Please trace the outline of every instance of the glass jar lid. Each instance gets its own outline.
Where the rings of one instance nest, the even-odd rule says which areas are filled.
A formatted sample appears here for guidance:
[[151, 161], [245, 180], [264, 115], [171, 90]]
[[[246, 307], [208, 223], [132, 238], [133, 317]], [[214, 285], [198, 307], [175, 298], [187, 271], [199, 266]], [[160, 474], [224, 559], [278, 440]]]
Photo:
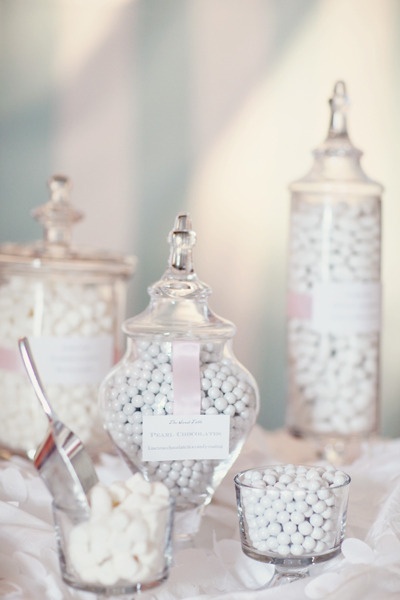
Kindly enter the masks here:
[[234, 336], [236, 329], [233, 323], [217, 316], [208, 308], [208, 298], [211, 293], [211, 288], [199, 280], [194, 269], [192, 252], [196, 241], [196, 233], [191, 229], [192, 225], [188, 214], [182, 213], [176, 217], [174, 228], [167, 237], [170, 247], [168, 266], [161, 279], [148, 288], [150, 302], [147, 308], [141, 313], [125, 321], [123, 325], [123, 331], [130, 336], [135, 336], [143, 334], [159, 334], [201, 338], [217, 337], [222, 338], [230, 338]]
[[381, 184], [370, 179], [363, 170], [360, 163], [362, 152], [353, 145], [349, 137], [347, 127], [347, 111], [349, 103], [345, 82], [339, 81], [334, 85], [333, 96], [329, 101], [330, 109], [330, 122], [327, 136], [324, 142], [313, 151], [314, 162], [310, 171], [304, 178], [294, 182], [290, 185], [291, 192], [300, 192], [321, 193], [325, 192], [363, 194], [377, 196], [381, 195], [383, 188]]
[[127, 278], [131, 276], [136, 265], [136, 258], [132, 256], [126, 256], [113, 254], [107, 251], [96, 251], [88, 249], [78, 249], [72, 245], [72, 228], [84, 215], [70, 203], [70, 194], [71, 184], [69, 178], [62, 175], [55, 175], [49, 180], [50, 200], [32, 211], [33, 216], [43, 227], [43, 239], [26, 245], [14, 243], [7, 243], [0, 245], [0, 268], [9, 268], [18, 271], [36, 270], [46, 272], [74, 270], [78, 272], [90, 272]]

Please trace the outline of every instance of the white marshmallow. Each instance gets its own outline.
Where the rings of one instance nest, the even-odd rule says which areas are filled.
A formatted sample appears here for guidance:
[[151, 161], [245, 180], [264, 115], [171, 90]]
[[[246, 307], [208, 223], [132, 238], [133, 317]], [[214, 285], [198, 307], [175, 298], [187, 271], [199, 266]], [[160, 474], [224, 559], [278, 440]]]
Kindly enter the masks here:
[[97, 519], [101, 519], [111, 514], [112, 508], [112, 499], [111, 495], [109, 491], [106, 487], [99, 483], [90, 490], [89, 497], [93, 518]]
[[[83, 581], [108, 586], [114, 585], [119, 582], [142, 583], [163, 574], [165, 533], [169, 517], [163, 509], [169, 507], [168, 491], [162, 483], [150, 484], [137, 473], [124, 483], [112, 484], [109, 489], [99, 483], [93, 487], [90, 494], [91, 514], [88, 521], [73, 527], [70, 533], [68, 551], [68, 555], [75, 570]], [[115, 499], [115, 490], [123, 500], [119, 504]], [[114, 503], [110, 502], [114, 491]], [[124, 486], [127, 493], [121, 492]], [[138, 488], [140, 493], [135, 493]]]

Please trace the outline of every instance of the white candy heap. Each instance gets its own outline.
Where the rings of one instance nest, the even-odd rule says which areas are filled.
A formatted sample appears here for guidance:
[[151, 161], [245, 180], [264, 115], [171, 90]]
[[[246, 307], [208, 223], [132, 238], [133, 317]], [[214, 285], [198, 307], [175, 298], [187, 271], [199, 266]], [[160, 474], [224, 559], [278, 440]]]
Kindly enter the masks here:
[[316, 282], [321, 281], [323, 276], [331, 281], [372, 281], [379, 280], [380, 274], [380, 212], [378, 203], [373, 197], [347, 203], [340, 202], [329, 204], [329, 206], [304, 202], [295, 204], [291, 219], [291, 258], [290, 281], [292, 287], [300, 291], [310, 291]]
[[[159, 342], [155, 339], [151, 341], [140, 340], [137, 346], [138, 358], [130, 364], [124, 364], [106, 381], [104, 389], [105, 425], [117, 446], [137, 466], [141, 461], [142, 433], [143, 415], [164, 415], [173, 413], [174, 399], [171, 354], [172, 347], [171, 342]], [[230, 453], [238, 451], [250, 426], [254, 423], [256, 416], [256, 392], [248, 381], [246, 372], [229, 359], [221, 357], [218, 346], [209, 343], [202, 346], [200, 354], [201, 384], [201, 414], [225, 414], [230, 416]], [[163, 481], [177, 501], [178, 505], [186, 503], [187, 499], [206, 492], [208, 487], [212, 486], [216, 461], [208, 460], [184, 460], [180, 461], [150, 462], [143, 465], [151, 478]]]
[[[369, 333], [352, 333], [341, 335], [316, 331], [307, 319], [291, 318], [288, 325], [291, 389], [293, 399], [291, 426], [303, 432], [349, 434], [368, 433], [374, 430], [377, 418], [376, 407], [378, 386], [379, 352], [379, 333], [373, 330]], [[314, 286], [320, 282], [378, 282], [380, 275], [380, 212], [378, 202], [372, 197], [348, 203], [333, 203], [328, 206], [309, 203], [297, 203], [294, 207], [291, 236], [289, 286], [292, 292], [312, 296]]]
[[241, 507], [244, 520], [245, 535], [248, 542], [258, 553], [283, 557], [317, 556], [333, 550], [340, 542], [343, 532], [341, 487], [349, 481], [347, 475], [341, 471], [316, 467], [286, 465], [272, 467], [261, 470], [252, 470], [244, 472], [240, 481]]
[[[112, 335], [114, 310], [113, 299], [109, 298], [108, 287], [96, 286], [50, 279], [44, 282], [21, 276], [12, 276], [0, 286], [0, 346], [7, 351], [17, 352], [17, 341], [20, 337], [37, 335], [54, 337], [71, 336], [84, 338], [97, 336]], [[14, 450], [25, 452], [36, 448], [46, 433], [47, 421], [24, 372], [11, 371], [0, 366], [0, 386], [2, 391], [1, 398], [0, 443]], [[69, 425], [85, 443], [91, 443], [95, 446], [102, 439], [102, 426], [98, 417], [97, 401], [98, 385], [46, 385], [46, 390], [60, 419]]]
[[169, 492], [161, 482], [148, 483], [140, 474], [135, 474], [125, 482], [114, 483], [107, 487], [99, 483], [94, 486], [90, 493], [90, 502], [91, 512], [90, 519], [73, 527], [69, 536], [67, 552], [73, 568], [82, 582], [110, 586], [155, 581], [164, 575], [167, 560], [166, 549], [170, 519]]

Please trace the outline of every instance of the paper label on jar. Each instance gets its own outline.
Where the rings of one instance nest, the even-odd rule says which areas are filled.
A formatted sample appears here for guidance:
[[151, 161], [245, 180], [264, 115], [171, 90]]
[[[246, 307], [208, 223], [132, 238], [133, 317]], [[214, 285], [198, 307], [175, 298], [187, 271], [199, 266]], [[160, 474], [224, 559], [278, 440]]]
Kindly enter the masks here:
[[97, 385], [106, 375], [113, 364], [113, 337], [104, 335], [92, 337], [31, 337], [29, 341], [37, 368], [44, 385], [51, 384], [71, 386], [89, 384]]
[[381, 327], [381, 285], [377, 282], [331, 282], [316, 284], [311, 295], [312, 304], [310, 324], [317, 332], [348, 335], [378, 332]]
[[143, 415], [142, 461], [198, 460], [209, 459], [226, 459], [229, 455], [230, 416], [226, 415], [164, 415], [160, 416], [152, 415]]

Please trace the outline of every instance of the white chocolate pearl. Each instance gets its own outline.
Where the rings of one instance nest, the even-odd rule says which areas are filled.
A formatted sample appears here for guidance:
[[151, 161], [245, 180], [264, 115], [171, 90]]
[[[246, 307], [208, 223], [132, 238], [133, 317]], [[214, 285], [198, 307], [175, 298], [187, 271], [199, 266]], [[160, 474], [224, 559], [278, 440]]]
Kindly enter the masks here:
[[288, 545], [279, 545], [276, 552], [282, 556], [286, 556], [290, 554], [290, 546]]
[[298, 525], [299, 524], [305, 520], [305, 518], [304, 514], [296, 511], [292, 513], [291, 518], [292, 522]]
[[269, 485], [274, 485], [276, 482], [277, 481], [275, 476], [273, 475], [268, 474], [263, 477], [263, 478], [265, 482]]
[[[278, 513], [282, 511], [284, 511], [286, 505], [284, 501], [280, 498], [277, 499], [272, 501], [272, 506], [274, 510]], [[271, 501], [271, 498], [268, 496], [265, 497], [270, 501]]]
[[227, 408], [228, 404], [228, 403], [225, 398], [221, 397], [218, 397], [215, 401], [214, 405], [217, 410], [217, 412], [222, 412]]
[[325, 533], [323, 529], [318, 527], [315, 527], [312, 532], [310, 536], [316, 540], [320, 540], [324, 537], [324, 533]]
[[326, 500], [325, 501], [331, 496], [331, 492], [327, 489], [326, 488], [322, 488], [317, 491], [317, 497], [322, 500]]
[[310, 521], [304, 521], [298, 525], [298, 531], [304, 536], [309, 536], [313, 530], [313, 527]]
[[294, 522], [290, 520], [283, 525], [283, 531], [288, 534], [291, 535], [297, 531], [297, 527], [295, 523], [292, 523]]
[[300, 532], [295, 532], [297, 533], [292, 534], [290, 540], [291, 538], [291, 543], [295, 545], [300, 545], [303, 543], [304, 537]]
[[296, 512], [301, 513], [305, 513], [308, 509], [309, 507], [306, 501], [305, 500], [303, 501], [297, 501], [296, 504]]
[[273, 551], [277, 549], [278, 545], [279, 545], [276, 537], [271, 536], [269, 537], [268, 537], [266, 541], [267, 545], [267, 548]]
[[338, 472], [336, 473], [335, 474], [334, 480], [333, 482], [335, 486], [339, 486], [344, 484], [346, 481], [346, 476], [343, 474], [339, 472]]
[[272, 522], [269, 526], [268, 530], [270, 535], [277, 536], [282, 532], [282, 528], [280, 524], [276, 522]]
[[290, 521], [290, 514], [286, 511], [282, 511], [278, 513], [276, 518], [278, 523], [283, 524], [288, 523], [286, 522]]
[[318, 514], [319, 513], [323, 513], [325, 509], [326, 511], [327, 506], [325, 502], [322, 500], [320, 500], [314, 504], [313, 507], [313, 511]]
[[314, 549], [316, 545], [316, 541], [310, 536], [306, 536], [304, 539], [303, 543], [303, 547], [306, 552], [310, 552]]
[[310, 518], [310, 522], [313, 527], [318, 527], [322, 526], [323, 522], [323, 518], [322, 515], [318, 514], [313, 514]]
[[305, 550], [302, 544], [298, 544], [292, 543], [290, 547], [290, 553], [294, 556], [300, 556], [304, 554]]
[[324, 542], [318, 540], [315, 546], [314, 551], [317, 555], [318, 552], [318, 554], [324, 551], [325, 550], [325, 546]]

